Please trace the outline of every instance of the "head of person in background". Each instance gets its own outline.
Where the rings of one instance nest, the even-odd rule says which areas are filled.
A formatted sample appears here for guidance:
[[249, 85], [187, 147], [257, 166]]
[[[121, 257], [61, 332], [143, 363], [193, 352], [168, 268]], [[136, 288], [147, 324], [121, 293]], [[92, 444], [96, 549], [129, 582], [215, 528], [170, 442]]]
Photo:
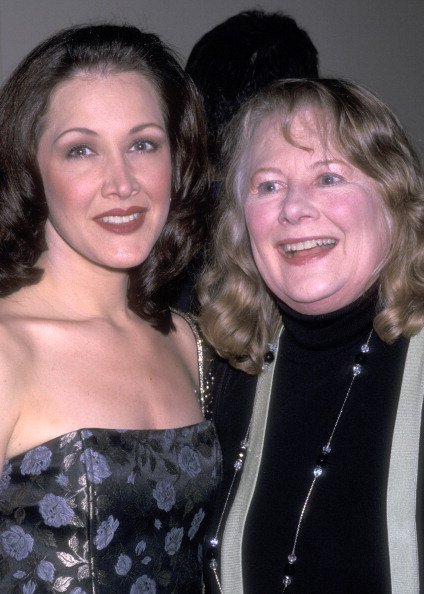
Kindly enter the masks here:
[[269, 13], [259, 10], [243, 11], [231, 17], [208, 32], [194, 45], [186, 64], [186, 72], [191, 76], [203, 98], [207, 122], [209, 160], [213, 170], [218, 167], [221, 144], [220, 135], [222, 130], [243, 103], [250, 97], [273, 81], [285, 78], [318, 78], [318, 52], [306, 31], [300, 28], [292, 17], [279, 12]]
[[373, 285], [378, 285], [379, 299], [374, 326], [380, 338], [389, 345], [401, 336], [412, 337], [424, 326], [422, 291], [424, 279], [424, 193], [420, 162], [398, 120], [385, 104], [365, 88], [343, 80], [323, 79], [318, 81], [306, 80], [285, 80], [274, 84], [246, 103], [231, 123], [224, 147], [226, 186], [220, 208], [210, 264], [200, 283], [200, 298], [203, 308], [201, 323], [205, 334], [217, 351], [233, 365], [250, 373], [260, 373], [268, 343], [274, 340], [281, 323], [279, 300], [301, 314], [320, 315], [338, 310], [357, 300]]
[[28, 284], [37, 283], [43, 272], [35, 265], [46, 248], [45, 226], [49, 216], [49, 207], [37, 152], [40, 139], [49, 121], [48, 115], [54, 95], [60, 87], [81, 77], [91, 78], [130, 73], [141, 75], [153, 92], [162, 114], [172, 162], [171, 181], [171, 200], [163, 229], [159, 229], [147, 256], [129, 271], [128, 300], [131, 308], [141, 316], [166, 329], [170, 322], [168, 304], [172, 289], [172, 280], [177, 277], [199, 250], [203, 242], [203, 216], [206, 177], [205, 168], [206, 151], [203, 113], [195, 88], [187, 78], [172, 52], [153, 34], [141, 31], [135, 27], [106, 24], [93, 26], [69, 28], [40, 44], [22, 62], [3, 87], [0, 98], [0, 120], [2, 131], [0, 142], [0, 159], [2, 164], [0, 218], [1, 232], [0, 295], [5, 296]]

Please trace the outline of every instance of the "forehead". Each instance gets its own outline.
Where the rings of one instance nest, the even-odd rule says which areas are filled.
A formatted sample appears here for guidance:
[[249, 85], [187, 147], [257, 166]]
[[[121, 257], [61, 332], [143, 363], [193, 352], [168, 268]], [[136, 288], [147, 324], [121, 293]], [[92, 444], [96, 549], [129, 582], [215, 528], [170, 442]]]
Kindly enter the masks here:
[[158, 92], [150, 80], [145, 76], [137, 72], [115, 72], [103, 73], [82, 71], [77, 73], [71, 78], [59, 83], [52, 91], [44, 119], [48, 123], [61, 121], [83, 117], [87, 119], [109, 114], [115, 117], [120, 116], [134, 112], [141, 111], [162, 122], [164, 118]]
[[342, 151], [337, 146], [329, 116], [321, 111], [310, 109], [301, 109], [286, 119], [283, 114], [275, 113], [268, 116], [254, 130], [250, 147], [251, 157], [267, 154], [274, 149], [280, 150], [289, 149], [299, 149], [309, 153], [340, 155]]

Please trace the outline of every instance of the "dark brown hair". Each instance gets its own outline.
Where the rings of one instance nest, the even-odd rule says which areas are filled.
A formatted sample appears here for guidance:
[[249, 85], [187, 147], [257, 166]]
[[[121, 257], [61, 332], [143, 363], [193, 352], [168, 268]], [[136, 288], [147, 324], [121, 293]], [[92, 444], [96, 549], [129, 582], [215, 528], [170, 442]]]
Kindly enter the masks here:
[[45, 247], [44, 226], [48, 215], [43, 186], [36, 159], [37, 144], [49, 106], [50, 97], [57, 85], [81, 72], [99, 72], [103, 74], [135, 71], [147, 77], [158, 92], [170, 142], [173, 172], [172, 181], [172, 198], [169, 216], [162, 233], [147, 259], [129, 272], [128, 303], [134, 311], [165, 332], [172, 326], [168, 303], [172, 293], [172, 285], [201, 247], [205, 220], [202, 211], [205, 207], [206, 163], [205, 135], [202, 110], [194, 86], [184, 73], [172, 51], [164, 45], [156, 35], [143, 32], [134, 27], [106, 24], [75, 27], [63, 30], [37, 46], [19, 65], [4, 86], [0, 94], [0, 296], [5, 296], [24, 286], [38, 281], [42, 273], [35, 265]]

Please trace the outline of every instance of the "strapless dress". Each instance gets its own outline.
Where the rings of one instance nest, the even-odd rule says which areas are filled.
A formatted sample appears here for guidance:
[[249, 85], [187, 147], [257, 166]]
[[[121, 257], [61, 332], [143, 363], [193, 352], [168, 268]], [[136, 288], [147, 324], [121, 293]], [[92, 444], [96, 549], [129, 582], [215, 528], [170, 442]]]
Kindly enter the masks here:
[[65, 434], [5, 462], [0, 482], [0, 593], [5, 594], [19, 593], [28, 594], [63, 592], [70, 594], [156, 594], [167, 593], [194, 594], [202, 592], [202, 572], [201, 567], [203, 530], [221, 475], [221, 454], [214, 427], [209, 420], [191, 426], [165, 430], [84, 429]]

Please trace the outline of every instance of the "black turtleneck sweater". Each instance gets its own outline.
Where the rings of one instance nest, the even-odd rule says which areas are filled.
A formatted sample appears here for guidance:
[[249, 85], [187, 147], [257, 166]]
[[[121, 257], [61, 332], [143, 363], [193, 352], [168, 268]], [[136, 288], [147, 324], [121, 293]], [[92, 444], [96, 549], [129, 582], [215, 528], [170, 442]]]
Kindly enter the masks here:
[[[370, 333], [375, 312], [375, 294], [361, 299], [340, 311], [320, 316], [301, 315], [282, 304], [281, 309], [285, 329], [281, 338], [261, 467], [244, 534], [243, 557], [245, 594], [281, 594], [286, 557], [291, 551], [300, 512], [312, 479], [312, 471], [322, 447], [327, 442], [349, 386], [354, 359]], [[391, 346], [385, 345], [374, 332], [370, 342], [370, 350], [363, 372], [356, 380], [332, 442], [332, 451], [323, 475], [317, 483], [304, 517], [297, 548], [296, 572], [287, 594], [390, 593], [390, 580], [386, 517], [386, 496], [391, 442], [408, 342], [402, 339]], [[232, 468], [239, 442], [245, 431], [250, 417], [256, 380], [240, 372], [225, 370], [222, 363], [216, 370], [215, 419], [224, 454], [224, 480], [217, 515], [233, 474]]]

